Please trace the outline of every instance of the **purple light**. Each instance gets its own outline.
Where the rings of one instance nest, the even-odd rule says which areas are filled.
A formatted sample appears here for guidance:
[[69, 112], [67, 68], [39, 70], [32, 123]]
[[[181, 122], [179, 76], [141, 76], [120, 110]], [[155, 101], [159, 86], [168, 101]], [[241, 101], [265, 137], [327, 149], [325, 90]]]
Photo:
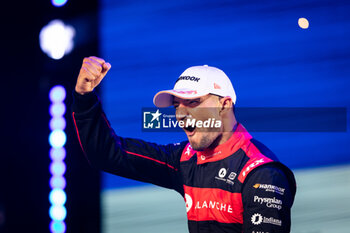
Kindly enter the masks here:
[[66, 92], [64, 87], [60, 85], [58, 85], [51, 88], [50, 94], [49, 92], [49, 97], [51, 101], [51, 102], [55, 103], [59, 102], [63, 102], [66, 96]]
[[63, 176], [66, 170], [66, 167], [65, 163], [61, 162], [52, 162], [50, 166], [50, 171], [53, 176]]
[[67, 0], [51, 0], [52, 4], [57, 7], [59, 7], [64, 6], [67, 2]]
[[50, 228], [51, 232], [58, 233], [62, 233], [66, 231], [66, 226], [64, 222], [62, 221], [52, 221], [50, 224]]
[[66, 126], [66, 122], [64, 118], [62, 117], [54, 117], [56, 118], [52, 118], [49, 123], [50, 128], [52, 131], [56, 129], [64, 130]]
[[[49, 142], [51, 146], [50, 155], [51, 160], [50, 169], [52, 176], [50, 180], [51, 191], [49, 195], [49, 200], [51, 204], [49, 214], [52, 221], [50, 224], [50, 229], [52, 233], [64, 233], [66, 230], [66, 226], [64, 220], [67, 214], [66, 208], [64, 207], [67, 197], [64, 189], [66, 186], [66, 181], [63, 174], [66, 172], [66, 164], [63, 162], [66, 156], [66, 151], [64, 147], [66, 140], [66, 135], [64, 131], [66, 124], [64, 117], [66, 107], [63, 101], [66, 99], [66, 92], [63, 86], [57, 85], [52, 88], [49, 94], [49, 96], [51, 103], [49, 110], [52, 117], [49, 123], [51, 131], [49, 138]], [[65, 4], [66, 1], [54, 1], [59, 2]]]
[[66, 110], [66, 108], [65, 104], [61, 103], [53, 103], [55, 104], [51, 104], [50, 107], [49, 111], [51, 116], [54, 117], [62, 117], [64, 114]]
[[50, 151], [50, 157], [52, 161], [63, 161], [65, 159], [66, 153], [65, 148], [61, 147], [62, 148], [51, 148]]
[[51, 177], [50, 182], [50, 186], [53, 190], [55, 188], [64, 189], [66, 186], [66, 180], [61, 176], [53, 176], [55, 177]]

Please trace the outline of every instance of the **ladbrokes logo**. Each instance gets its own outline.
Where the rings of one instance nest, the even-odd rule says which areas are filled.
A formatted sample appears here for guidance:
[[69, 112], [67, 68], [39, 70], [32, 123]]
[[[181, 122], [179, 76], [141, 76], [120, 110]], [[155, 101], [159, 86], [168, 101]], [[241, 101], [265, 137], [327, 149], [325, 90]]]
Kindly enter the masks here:
[[213, 118], [208, 118], [204, 120], [199, 120], [194, 118], [190, 115], [178, 115], [179, 120], [177, 120], [174, 109], [165, 108], [165, 109], [144, 108], [142, 111], [142, 130], [145, 131], [155, 132], [156, 131], [164, 131], [169, 132], [173, 131], [175, 132], [182, 131], [183, 128], [192, 130], [192, 131], [196, 130], [200, 131], [204, 129], [210, 129], [206, 131], [213, 131], [221, 129], [222, 124], [221, 120], [217, 120]]

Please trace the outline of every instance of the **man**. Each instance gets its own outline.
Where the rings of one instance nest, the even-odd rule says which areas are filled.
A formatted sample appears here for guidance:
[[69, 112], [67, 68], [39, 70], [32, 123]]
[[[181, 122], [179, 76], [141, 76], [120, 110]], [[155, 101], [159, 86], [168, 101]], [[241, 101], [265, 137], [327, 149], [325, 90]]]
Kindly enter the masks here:
[[220, 126], [215, 128], [211, 127], [205, 128], [198, 125], [193, 126], [184, 124], [184, 130], [188, 138], [188, 142], [165, 145], [159, 145], [140, 140], [120, 137], [115, 134], [102, 110], [100, 101], [93, 91], [110, 69], [111, 65], [100, 58], [90, 57], [84, 59], [77, 81], [74, 94], [73, 117], [79, 141], [83, 151], [92, 166], [110, 173], [176, 190], [185, 198], [189, 231], [202, 233], [211, 232], [270, 232], [290, 232], [290, 210], [293, 203], [296, 190], [295, 180], [292, 172], [278, 160], [264, 145], [252, 138], [242, 125], [237, 122], [233, 111], [236, 100], [236, 96], [230, 80], [223, 71], [206, 65], [190, 67], [176, 81], [174, 89], [160, 92], [155, 95], [154, 102], [157, 107], [167, 107], [173, 105], [176, 109], [176, 120], [185, 122], [189, 120], [203, 121], [210, 118], [221, 122]]

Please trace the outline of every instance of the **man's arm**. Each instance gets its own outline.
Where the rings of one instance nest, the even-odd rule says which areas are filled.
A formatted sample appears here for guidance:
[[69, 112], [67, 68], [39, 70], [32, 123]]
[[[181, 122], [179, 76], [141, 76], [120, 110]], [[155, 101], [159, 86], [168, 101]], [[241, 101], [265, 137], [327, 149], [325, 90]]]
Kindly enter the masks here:
[[281, 232], [285, 233], [290, 232], [291, 220], [291, 209], [294, 199], [295, 189], [293, 188], [294, 184], [290, 184], [284, 172], [277, 166], [279, 165], [268, 164], [254, 170], [245, 181], [242, 193], [243, 207], [244, 210], [243, 215], [243, 233], [260, 232]]
[[[74, 94], [73, 113], [73, 118], [79, 142], [84, 153], [91, 165], [97, 168], [107, 172], [128, 178], [151, 183], [164, 187], [174, 189], [181, 192], [182, 187], [179, 172], [179, 158], [183, 149], [186, 144], [181, 144], [175, 145], [171, 144], [164, 146], [146, 142], [141, 140], [124, 138], [117, 136], [111, 127], [103, 111], [99, 100], [93, 90], [101, 81], [110, 67], [102, 59], [91, 57], [84, 60], [78, 79]], [[98, 69], [94, 66], [100, 66]]]

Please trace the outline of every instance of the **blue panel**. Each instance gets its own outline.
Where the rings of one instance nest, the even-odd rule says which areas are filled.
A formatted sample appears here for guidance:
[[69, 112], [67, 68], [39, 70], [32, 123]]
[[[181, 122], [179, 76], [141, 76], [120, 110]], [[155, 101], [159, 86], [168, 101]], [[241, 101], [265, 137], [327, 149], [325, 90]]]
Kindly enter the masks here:
[[[350, 30], [350, 5], [348, 1], [315, 0], [279, 1], [252, 1], [198, 0], [162, 1], [158, 0], [142, 1], [122, 1], [102, 0], [100, 15], [100, 47], [102, 56], [112, 64], [112, 68], [102, 84], [103, 90], [102, 99], [107, 115], [118, 135], [138, 138], [159, 143], [177, 142], [186, 139], [185, 135], [180, 133], [149, 133], [141, 131], [141, 108], [153, 106], [152, 99], [157, 91], [171, 88], [179, 75], [189, 66], [206, 64], [219, 67], [231, 78], [237, 94], [237, 106], [242, 107], [344, 107], [349, 108], [350, 102]], [[257, 138], [273, 150], [284, 163], [293, 168], [311, 167], [350, 162], [350, 136], [349, 132], [311, 133], [251, 133]], [[297, 25], [300, 17], [306, 17], [310, 23], [309, 29], [304, 30]], [[105, 187], [125, 186], [125, 180], [113, 177], [115, 184], [105, 183]], [[349, 123], [349, 113], [347, 117]]]

